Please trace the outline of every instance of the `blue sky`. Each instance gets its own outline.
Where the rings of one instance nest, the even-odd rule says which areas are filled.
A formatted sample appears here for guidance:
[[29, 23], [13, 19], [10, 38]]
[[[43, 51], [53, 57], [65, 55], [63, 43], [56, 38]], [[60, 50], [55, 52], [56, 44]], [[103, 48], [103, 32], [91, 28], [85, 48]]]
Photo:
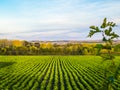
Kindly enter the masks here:
[[[119, 26], [115, 28], [115, 30], [120, 36], [120, 0], [0, 0], [0, 38], [13, 39], [32, 40], [90, 40], [87, 37], [89, 30], [89, 26], [94, 25], [99, 25], [101, 24], [104, 17], [108, 17], [108, 21], [113, 21]], [[97, 35], [90, 39], [101, 39], [99, 35]]]

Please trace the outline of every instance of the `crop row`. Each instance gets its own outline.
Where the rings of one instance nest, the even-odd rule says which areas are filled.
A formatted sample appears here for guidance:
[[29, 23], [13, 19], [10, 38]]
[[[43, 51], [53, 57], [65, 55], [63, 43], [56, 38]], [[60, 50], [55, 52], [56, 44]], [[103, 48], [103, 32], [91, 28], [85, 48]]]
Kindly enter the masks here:
[[[0, 90], [97, 90], [101, 87], [103, 86], [104, 76], [104, 66], [103, 68], [100, 64], [101, 60], [99, 57], [85, 56], [42, 56], [18, 56], [14, 57], [10, 56], [9, 58], [1, 56], [0, 58], [0, 62], [8, 63], [11, 62], [16, 62], [11, 65], [5, 66], [1, 68], [0, 69]], [[116, 80], [113, 86], [115, 90], [119, 90], [120, 86], [120, 82]]]

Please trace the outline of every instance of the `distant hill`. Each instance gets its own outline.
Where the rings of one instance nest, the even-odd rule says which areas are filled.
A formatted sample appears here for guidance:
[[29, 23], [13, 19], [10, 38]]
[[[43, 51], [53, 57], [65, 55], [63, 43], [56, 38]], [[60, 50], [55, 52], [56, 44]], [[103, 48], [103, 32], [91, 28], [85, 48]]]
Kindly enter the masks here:
[[[88, 40], [90, 41], [86, 40], [62, 40], [48, 41], [40, 41], [36, 40], [38, 41], [35, 40], [33, 41], [29, 41], [32, 42], [36, 42], [45, 43], [58, 44], [62, 45], [63, 44], [73, 44], [86, 43], [103, 43], [103, 41], [99, 40]], [[120, 43], [120, 40], [114, 40], [114, 42], [112, 43], [116, 44]]]

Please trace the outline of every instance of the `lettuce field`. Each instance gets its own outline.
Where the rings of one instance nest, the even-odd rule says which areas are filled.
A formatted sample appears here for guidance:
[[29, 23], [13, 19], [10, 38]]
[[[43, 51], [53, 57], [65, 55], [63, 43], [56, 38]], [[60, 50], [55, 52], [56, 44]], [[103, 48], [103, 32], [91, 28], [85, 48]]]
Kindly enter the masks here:
[[[98, 90], [103, 86], [104, 76], [104, 68], [109, 64], [107, 61], [104, 63], [102, 62], [102, 58], [98, 56], [0, 56], [0, 90]], [[120, 90], [120, 82], [119, 80], [115, 80], [113, 86], [114, 90]], [[119, 65], [120, 63], [120, 58], [118, 55], [115, 60], [116, 65]]]

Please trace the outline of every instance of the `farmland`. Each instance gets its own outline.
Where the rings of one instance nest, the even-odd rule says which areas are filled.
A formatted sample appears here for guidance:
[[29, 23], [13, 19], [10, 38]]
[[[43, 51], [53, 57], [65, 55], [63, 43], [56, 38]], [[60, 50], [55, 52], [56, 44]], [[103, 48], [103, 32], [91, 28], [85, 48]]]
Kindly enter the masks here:
[[[0, 90], [99, 90], [101, 86], [102, 87], [104, 79], [104, 69], [109, 62], [102, 63], [102, 58], [98, 56], [0, 56]], [[115, 81], [112, 87], [116, 90], [120, 90], [120, 81], [116, 80]], [[120, 57], [118, 55], [115, 59], [116, 65], [119, 65], [120, 61]]]

